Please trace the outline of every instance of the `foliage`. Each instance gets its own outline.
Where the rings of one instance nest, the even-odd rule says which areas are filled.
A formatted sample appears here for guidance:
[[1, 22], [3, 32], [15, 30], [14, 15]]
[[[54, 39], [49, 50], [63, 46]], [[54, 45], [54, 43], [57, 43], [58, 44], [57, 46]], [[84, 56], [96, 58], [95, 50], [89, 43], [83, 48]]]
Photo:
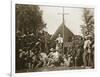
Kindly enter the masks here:
[[81, 29], [83, 36], [91, 35], [94, 36], [94, 20], [93, 9], [88, 9], [84, 8], [83, 11], [83, 20], [84, 24], [82, 26], [81, 24]]
[[36, 5], [30, 5], [20, 4], [16, 4], [16, 29], [24, 34], [27, 34], [27, 32], [32, 33], [34, 33], [34, 35], [38, 35], [38, 31], [42, 29], [44, 27], [44, 23], [42, 19], [42, 12], [38, 6]]

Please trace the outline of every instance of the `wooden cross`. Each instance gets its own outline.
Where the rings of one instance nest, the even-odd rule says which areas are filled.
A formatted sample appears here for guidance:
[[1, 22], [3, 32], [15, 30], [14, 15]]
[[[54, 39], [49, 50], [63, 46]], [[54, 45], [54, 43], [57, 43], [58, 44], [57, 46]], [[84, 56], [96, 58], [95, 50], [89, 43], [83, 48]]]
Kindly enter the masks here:
[[64, 20], [64, 15], [69, 15], [69, 13], [64, 13], [64, 5], [62, 8], [62, 13], [58, 13], [58, 15], [62, 15], [62, 19], [63, 25], [65, 21]]
[[62, 15], [62, 19], [63, 25], [63, 56], [64, 54], [64, 26], [65, 24], [64, 15], [69, 15], [69, 13], [64, 13], [64, 7], [63, 5], [62, 10], [63, 13], [59, 13], [57, 14]]

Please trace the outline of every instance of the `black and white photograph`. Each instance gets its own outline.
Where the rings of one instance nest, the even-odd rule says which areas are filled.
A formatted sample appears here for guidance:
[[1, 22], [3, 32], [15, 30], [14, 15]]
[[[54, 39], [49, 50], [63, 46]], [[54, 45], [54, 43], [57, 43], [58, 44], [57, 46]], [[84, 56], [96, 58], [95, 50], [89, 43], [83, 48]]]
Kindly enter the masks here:
[[80, 70], [85, 69], [83, 70], [90, 69], [94, 69], [95, 67], [95, 35], [94, 8], [85, 8], [79, 7], [59, 6], [44, 5], [24, 4], [15, 4], [15, 73], [43, 72], [52, 71], [74, 70]]

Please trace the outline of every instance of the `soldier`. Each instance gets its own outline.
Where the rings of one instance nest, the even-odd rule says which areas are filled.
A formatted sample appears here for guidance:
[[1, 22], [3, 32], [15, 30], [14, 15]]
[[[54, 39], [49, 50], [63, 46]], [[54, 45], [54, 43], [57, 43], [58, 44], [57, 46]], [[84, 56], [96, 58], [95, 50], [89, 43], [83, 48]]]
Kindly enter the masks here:
[[87, 36], [85, 37], [84, 46], [84, 50], [83, 57], [84, 67], [89, 66], [90, 66], [91, 62], [91, 47], [90, 49], [91, 42], [89, 38], [91, 37]]

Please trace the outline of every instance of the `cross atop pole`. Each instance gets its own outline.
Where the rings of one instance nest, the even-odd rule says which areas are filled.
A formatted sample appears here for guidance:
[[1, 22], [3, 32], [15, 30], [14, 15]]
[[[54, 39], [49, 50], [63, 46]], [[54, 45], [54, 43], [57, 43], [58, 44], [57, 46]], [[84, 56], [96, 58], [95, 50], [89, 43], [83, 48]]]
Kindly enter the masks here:
[[65, 15], [69, 15], [69, 13], [65, 13], [64, 10], [64, 5], [62, 8], [62, 13], [58, 13], [58, 15], [62, 15], [62, 19], [63, 25], [65, 23], [64, 16]]
[[63, 5], [62, 10], [63, 13], [59, 13], [57, 14], [62, 15], [62, 19], [63, 27], [63, 51], [62, 55], [64, 55], [64, 28], [65, 22], [64, 15], [69, 15], [69, 13], [64, 13], [64, 7]]

